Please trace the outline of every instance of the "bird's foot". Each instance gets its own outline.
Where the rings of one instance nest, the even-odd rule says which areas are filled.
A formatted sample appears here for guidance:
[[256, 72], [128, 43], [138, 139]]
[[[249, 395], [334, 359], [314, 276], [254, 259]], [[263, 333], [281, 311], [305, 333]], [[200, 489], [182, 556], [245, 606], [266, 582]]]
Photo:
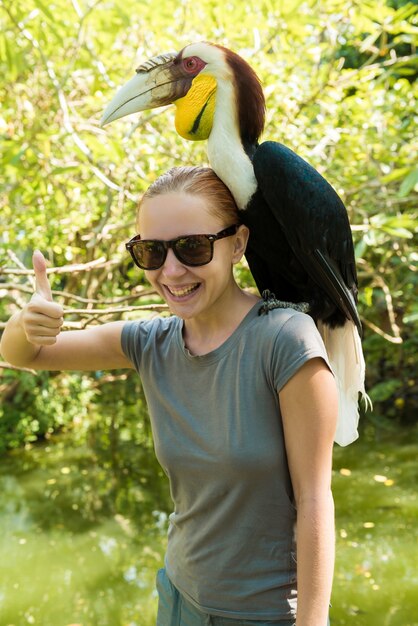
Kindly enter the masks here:
[[305, 302], [296, 303], [277, 300], [274, 293], [273, 293], [268, 290], [264, 290], [262, 296], [264, 301], [260, 308], [258, 312], [259, 315], [267, 315], [269, 311], [277, 308], [290, 308], [300, 312], [307, 313], [309, 310], [309, 303]]

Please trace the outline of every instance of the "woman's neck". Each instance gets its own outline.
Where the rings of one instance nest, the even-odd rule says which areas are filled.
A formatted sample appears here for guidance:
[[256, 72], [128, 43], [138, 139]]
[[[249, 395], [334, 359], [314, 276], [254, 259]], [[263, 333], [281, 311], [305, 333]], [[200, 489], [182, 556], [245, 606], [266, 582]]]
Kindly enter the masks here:
[[214, 350], [224, 343], [233, 333], [247, 314], [259, 299], [259, 297], [243, 291], [237, 287], [237, 292], [233, 294], [229, 302], [223, 302], [221, 311], [216, 315], [213, 314], [205, 316], [185, 320], [183, 328], [183, 339], [186, 347], [192, 355], [196, 356], [206, 354]]

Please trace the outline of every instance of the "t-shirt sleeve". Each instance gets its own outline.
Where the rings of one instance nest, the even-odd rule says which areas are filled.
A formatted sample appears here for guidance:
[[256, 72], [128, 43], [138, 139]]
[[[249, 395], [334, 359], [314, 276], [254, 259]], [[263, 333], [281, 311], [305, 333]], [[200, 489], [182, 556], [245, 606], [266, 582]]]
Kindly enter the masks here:
[[297, 371], [308, 361], [313, 358], [319, 357], [323, 359], [331, 371], [324, 343], [312, 318], [306, 314], [295, 312], [283, 325], [276, 338], [273, 351], [273, 379], [275, 388], [279, 392]]
[[133, 364], [138, 372], [139, 371], [142, 351], [141, 348], [144, 332], [143, 323], [135, 321], [129, 321], [123, 326], [121, 336], [121, 345], [124, 353]]

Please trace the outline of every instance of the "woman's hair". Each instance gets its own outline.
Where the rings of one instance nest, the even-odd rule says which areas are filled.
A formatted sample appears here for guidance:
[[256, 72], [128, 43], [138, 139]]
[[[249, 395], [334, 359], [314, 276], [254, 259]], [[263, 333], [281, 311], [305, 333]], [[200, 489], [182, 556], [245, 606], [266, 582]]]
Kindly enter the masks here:
[[173, 168], [162, 175], [151, 184], [143, 196], [138, 207], [138, 213], [139, 213], [142, 203], [149, 198], [155, 197], [163, 194], [179, 192], [197, 196], [206, 199], [210, 212], [221, 219], [227, 225], [240, 223], [240, 218], [239, 211], [231, 192], [211, 168], [203, 167], [182, 166]]

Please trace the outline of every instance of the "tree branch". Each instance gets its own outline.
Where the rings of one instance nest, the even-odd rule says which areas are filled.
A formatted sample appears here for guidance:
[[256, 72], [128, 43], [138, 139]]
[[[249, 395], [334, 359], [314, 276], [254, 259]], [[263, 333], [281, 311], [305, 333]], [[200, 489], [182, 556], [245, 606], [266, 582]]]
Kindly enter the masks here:
[[20, 367], [15, 366], [10, 364], [6, 362], [0, 362], [0, 368], [3, 369], [8, 369], [12, 370], [21, 371], [29, 373], [36, 375], [38, 374], [36, 370]]
[[394, 344], [401, 344], [404, 342], [403, 341], [402, 337], [392, 336], [385, 332], [372, 322], [371, 322], [363, 317], [362, 318], [362, 322], [377, 334], [381, 336], [388, 341]]
[[[140, 287], [136, 287], [136, 293], [131, 293], [127, 295], [113, 298], [96, 299], [92, 298], [84, 298], [66, 291], [52, 290], [52, 295], [67, 300], [73, 300], [85, 304], [91, 304], [108, 305], [117, 304], [134, 300], [156, 294], [154, 289], [138, 286]], [[0, 296], [4, 297], [3, 291], [17, 291], [31, 295], [33, 292], [33, 288], [26, 285], [14, 283], [0, 283]]]
[[[59, 274], [70, 273], [74, 273], [84, 271], [89, 271], [92, 269], [115, 266], [121, 262], [118, 260], [110, 260], [106, 261], [105, 257], [100, 257], [100, 258], [84, 264], [79, 263], [77, 264], [65, 265], [58, 267], [47, 268], [47, 274], [51, 274], [55, 273]], [[19, 275], [34, 276], [34, 272], [33, 269], [26, 269], [4, 268], [0, 267], [0, 275], [4, 274], [7, 275]]]

